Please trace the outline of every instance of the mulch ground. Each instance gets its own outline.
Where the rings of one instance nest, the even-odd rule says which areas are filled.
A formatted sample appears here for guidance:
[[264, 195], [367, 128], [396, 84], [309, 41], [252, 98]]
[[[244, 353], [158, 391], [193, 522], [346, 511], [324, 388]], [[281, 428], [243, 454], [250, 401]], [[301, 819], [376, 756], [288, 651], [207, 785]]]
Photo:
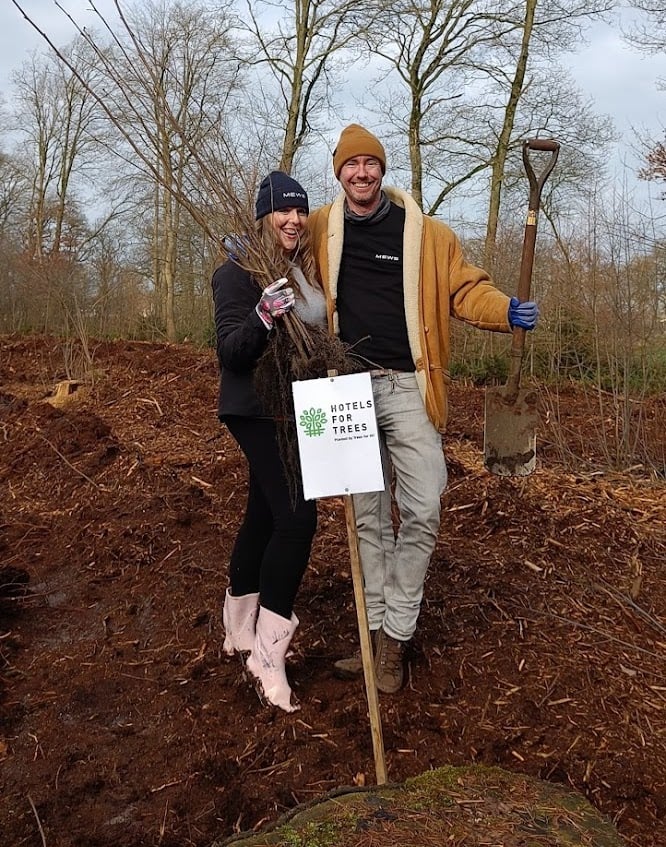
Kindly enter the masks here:
[[[335, 680], [331, 663], [356, 648], [357, 639], [343, 503], [335, 497], [319, 502], [319, 527], [310, 567], [296, 603], [300, 623], [287, 669], [303, 708], [292, 716], [262, 707], [236, 659], [222, 656], [221, 608], [228, 556], [243, 508], [247, 472], [241, 454], [215, 416], [217, 374], [214, 354], [185, 345], [91, 342], [86, 378], [69, 396], [54, 396], [54, 385], [68, 376], [65, 364], [83, 366], [81, 351], [52, 337], [0, 338], [0, 819], [3, 845], [201, 847], [240, 831], [256, 828], [294, 807], [341, 786], [373, 783], [376, 774], [363, 683]], [[574, 788], [614, 822], [627, 845], [662, 847], [666, 844], [666, 503], [663, 478], [644, 467], [623, 475], [603, 473], [603, 455], [595, 456], [598, 410], [573, 388], [558, 397], [567, 440], [585, 450], [577, 473], [561, 465], [563, 433], [545, 426], [540, 436], [537, 472], [523, 479], [495, 478], [482, 467], [483, 390], [456, 384], [445, 448], [449, 470], [440, 534], [428, 578], [419, 629], [411, 647], [409, 683], [399, 694], [379, 697], [389, 780], [395, 783], [441, 765], [487, 764]], [[645, 401], [640, 413], [650, 423], [645, 451], [663, 471], [665, 400]]]

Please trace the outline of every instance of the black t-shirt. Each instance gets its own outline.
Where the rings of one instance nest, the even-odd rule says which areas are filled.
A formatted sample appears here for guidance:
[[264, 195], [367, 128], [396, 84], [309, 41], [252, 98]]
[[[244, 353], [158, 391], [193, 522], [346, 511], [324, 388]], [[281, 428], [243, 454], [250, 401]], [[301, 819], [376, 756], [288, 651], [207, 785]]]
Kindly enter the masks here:
[[415, 369], [408, 342], [403, 293], [403, 236], [405, 216], [404, 209], [392, 203], [389, 214], [377, 221], [345, 221], [343, 254], [338, 281], [337, 306], [341, 340], [353, 346], [353, 353], [363, 357], [368, 368], [391, 368], [396, 370], [411, 371]]

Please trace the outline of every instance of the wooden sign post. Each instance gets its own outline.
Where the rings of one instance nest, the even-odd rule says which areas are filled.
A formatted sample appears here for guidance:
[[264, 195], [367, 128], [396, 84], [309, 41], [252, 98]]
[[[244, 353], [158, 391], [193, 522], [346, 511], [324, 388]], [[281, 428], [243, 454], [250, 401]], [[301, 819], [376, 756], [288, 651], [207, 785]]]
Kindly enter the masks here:
[[336, 371], [329, 371], [328, 378], [292, 382], [304, 495], [306, 499], [329, 496], [343, 496], [360, 645], [374, 754], [377, 785], [386, 784], [387, 776], [372, 644], [368, 622], [354, 505], [352, 494], [384, 490], [384, 481], [370, 374], [356, 374], [339, 377]]
[[381, 785], [387, 783], [387, 773], [377, 689], [373, 650], [368, 622], [362, 571], [359, 552], [355, 512], [352, 495], [345, 495], [344, 499], [347, 530], [350, 553], [351, 568], [361, 652], [375, 763], [377, 785]]

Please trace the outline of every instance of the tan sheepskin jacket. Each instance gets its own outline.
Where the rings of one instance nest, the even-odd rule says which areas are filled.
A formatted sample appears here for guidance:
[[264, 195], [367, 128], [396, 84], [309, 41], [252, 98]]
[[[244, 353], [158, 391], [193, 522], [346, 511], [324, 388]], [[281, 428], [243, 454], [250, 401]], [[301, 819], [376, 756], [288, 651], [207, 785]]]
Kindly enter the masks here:
[[[450, 345], [450, 317], [456, 318], [481, 329], [504, 332], [510, 332], [507, 316], [509, 297], [494, 287], [485, 271], [466, 263], [458, 238], [447, 225], [423, 214], [410, 195], [400, 189], [382, 187], [392, 201], [406, 210], [403, 250], [404, 301], [409, 345], [416, 368], [417, 383], [429, 417], [439, 431], [444, 431], [447, 419]], [[336, 301], [344, 233], [344, 194], [340, 194], [333, 203], [314, 211], [309, 218], [308, 224], [311, 232], [318, 271], [326, 293], [329, 329], [337, 334], [339, 329]]]

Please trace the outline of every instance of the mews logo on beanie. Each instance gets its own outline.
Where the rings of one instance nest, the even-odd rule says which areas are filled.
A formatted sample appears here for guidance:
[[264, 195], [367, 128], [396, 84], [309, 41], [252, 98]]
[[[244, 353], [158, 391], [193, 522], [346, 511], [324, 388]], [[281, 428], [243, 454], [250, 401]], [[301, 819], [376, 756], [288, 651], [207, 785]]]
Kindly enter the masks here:
[[386, 154], [383, 146], [377, 137], [360, 125], [356, 124], [351, 124], [342, 131], [337, 145], [333, 153], [333, 162], [335, 177], [339, 178], [340, 172], [345, 162], [352, 158], [359, 156], [370, 156], [379, 160], [384, 174], [386, 170]]
[[309, 213], [308, 195], [300, 184], [286, 173], [279, 171], [272, 171], [261, 181], [256, 201], [256, 221], [274, 211], [286, 208], [302, 208]]

